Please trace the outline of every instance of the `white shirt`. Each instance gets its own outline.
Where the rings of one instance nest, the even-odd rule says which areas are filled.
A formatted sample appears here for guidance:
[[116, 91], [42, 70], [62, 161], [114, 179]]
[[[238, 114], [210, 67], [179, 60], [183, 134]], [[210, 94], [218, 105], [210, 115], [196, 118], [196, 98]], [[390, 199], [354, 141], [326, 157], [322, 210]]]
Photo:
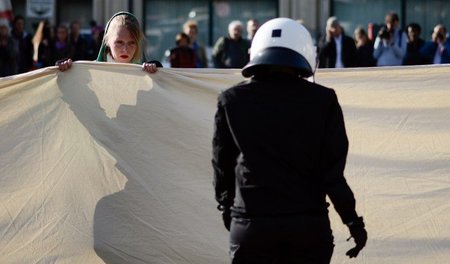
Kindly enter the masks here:
[[344, 68], [344, 65], [342, 61], [342, 55], [341, 57], [342, 51], [342, 34], [337, 37], [334, 37], [334, 39], [336, 46], [336, 61], [335, 68]]
[[436, 49], [435, 55], [433, 61], [434, 64], [441, 64], [442, 53], [443, 47], [441, 44], [439, 44]]

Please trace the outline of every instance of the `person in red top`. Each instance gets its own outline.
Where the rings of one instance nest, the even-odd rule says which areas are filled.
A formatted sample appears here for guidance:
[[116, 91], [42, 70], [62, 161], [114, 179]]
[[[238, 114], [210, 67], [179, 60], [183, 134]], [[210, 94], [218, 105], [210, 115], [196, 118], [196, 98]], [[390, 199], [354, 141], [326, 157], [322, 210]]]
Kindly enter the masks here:
[[190, 37], [186, 34], [181, 32], [176, 35], [176, 47], [170, 50], [170, 61], [171, 67], [176, 68], [196, 68], [196, 55], [194, 49], [190, 47]]

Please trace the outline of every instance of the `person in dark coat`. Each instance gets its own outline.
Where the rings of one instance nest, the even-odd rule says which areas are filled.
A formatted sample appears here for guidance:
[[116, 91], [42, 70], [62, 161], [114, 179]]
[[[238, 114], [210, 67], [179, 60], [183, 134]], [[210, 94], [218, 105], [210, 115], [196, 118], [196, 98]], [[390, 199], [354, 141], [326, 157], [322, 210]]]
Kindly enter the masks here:
[[32, 40], [32, 36], [25, 31], [25, 21], [24, 17], [20, 15], [16, 15], [12, 23], [12, 28], [11, 35], [14, 40], [16, 45], [17, 55], [16, 59], [17, 69], [18, 73], [24, 73], [29, 71], [33, 69], [33, 58], [34, 50]]
[[213, 48], [212, 55], [213, 60], [215, 68], [237, 68], [239, 69], [245, 66], [249, 60], [249, 50], [251, 45], [250, 41], [242, 37], [243, 27], [242, 23], [236, 20], [231, 22], [228, 27], [228, 36], [222, 37], [218, 39]]
[[310, 34], [302, 25], [289, 18], [277, 18], [264, 23], [255, 35], [250, 54], [250, 61], [242, 70], [242, 76], [251, 78], [222, 92], [218, 98], [213, 139], [213, 159], [215, 197], [226, 229], [230, 231], [230, 255], [232, 263], [329, 263], [334, 247], [328, 212], [329, 205], [326, 201], [326, 195], [330, 198], [343, 223], [347, 225], [356, 245], [346, 253], [350, 257], [356, 257], [366, 243], [367, 235], [362, 217], [358, 216], [355, 209], [355, 198], [344, 176], [348, 144], [342, 111], [334, 91], [305, 79], [314, 75], [316, 52]]
[[357, 48], [356, 53], [355, 66], [358, 67], [371, 67], [376, 66], [376, 61], [373, 57], [373, 43], [370, 41], [366, 32], [362, 27], [357, 27], [354, 32], [354, 36], [356, 47]]
[[13, 39], [9, 34], [9, 28], [7, 22], [0, 21], [0, 77], [3, 77], [13, 75], [17, 73], [17, 66], [16, 62], [17, 54], [15, 43]]
[[432, 40], [425, 43], [420, 50], [420, 54], [424, 60], [425, 64], [439, 64], [450, 63], [450, 45], [447, 41], [447, 31], [445, 26], [441, 24], [437, 24], [434, 28], [432, 35]]
[[55, 35], [55, 39], [52, 45], [51, 52], [51, 64], [55, 64], [58, 61], [64, 59], [70, 58], [72, 54], [72, 48], [69, 43], [69, 30], [67, 26], [63, 25], [59, 25], [56, 29]]
[[70, 27], [69, 43], [71, 48], [71, 58], [76, 61], [77, 60], [84, 60], [88, 59], [88, 43], [86, 39], [81, 35], [81, 26], [79, 21], [75, 20], [71, 22]]
[[326, 34], [325, 39], [322, 39], [319, 45], [319, 68], [339, 68], [356, 67], [356, 47], [354, 41], [351, 37], [345, 35], [343, 30], [339, 22], [336, 17], [330, 17], [327, 21]]
[[417, 65], [424, 64], [424, 60], [421, 56], [420, 54], [420, 50], [426, 42], [420, 37], [421, 32], [421, 28], [419, 24], [415, 23], [412, 23], [407, 26], [408, 41], [406, 54], [404, 58], [403, 63], [405, 65]]

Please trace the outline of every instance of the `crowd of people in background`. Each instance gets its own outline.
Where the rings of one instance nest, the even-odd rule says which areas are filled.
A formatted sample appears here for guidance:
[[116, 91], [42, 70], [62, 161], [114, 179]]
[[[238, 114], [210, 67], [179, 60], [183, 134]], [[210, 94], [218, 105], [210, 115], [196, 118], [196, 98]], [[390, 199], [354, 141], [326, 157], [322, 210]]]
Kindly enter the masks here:
[[400, 28], [399, 16], [393, 12], [389, 12], [385, 18], [385, 25], [381, 27], [375, 35], [374, 39], [370, 39], [368, 34], [363, 28], [359, 27], [355, 29], [353, 37], [346, 35], [341, 25], [336, 17], [330, 17], [327, 21], [325, 37], [318, 44], [319, 67], [326, 68], [336, 68], [359, 67], [414, 65], [450, 63], [450, 42], [448, 36], [446, 27], [441, 24], [436, 25], [431, 36], [431, 40], [427, 41], [421, 38], [421, 28], [419, 24], [415, 23], [409, 23], [404, 30]]
[[[376, 32], [369, 32], [362, 27], [356, 28], [352, 36], [346, 34], [337, 17], [330, 17], [326, 24], [326, 34], [317, 43], [319, 68], [336, 68], [411, 65], [450, 63], [450, 43], [445, 26], [441, 24], [435, 25], [430, 41], [425, 41], [421, 36], [422, 29], [418, 23], [409, 23], [404, 30], [400, 28], [399, 18], [396, 13], [391, 12], [386, 15], [384, 25]], [[73, 60], [95, 60], [100, 47], [104, 31], [103, 27], [91, 22], [91, 35], [80, 35], [81, 25], [79, 21], [72, 21], [69, 25], [61, 24], [55, 27], [51, 26], [48, 21], [43, 22], [42, 27], [38, 27], [33, 35], [25, 31], [25, 20], [23, 16], [16, 15], [10, 25], [4, 22], [0, 22], [0, 77], [27, 72], [35, 69], [54, 65], [59, 60], [69, 58]], [[249, 50], [254, 36], [260, 25], [257, 19], [249, 19], [244, 29], [244, 24], [238, 20], [232, 21], [228, 26], [228, 33], [218, 38], [212, 48], [211, 58], [208, 58], [205, 45], [198, 42], [198, 24], [193, 20], [186, 21], [179, 33], [175, 37], [175, 46], [168, 49], [167, 60], [173, 68], [204, 68], [208, 67], [223, 68], [242, 68], [249, 60]], [[243, 34], [247, 30], [247, 37]]]
[[81, 24], [77, 21], [72, 21], [69, 26], [61, 24], [53, 28], [48, 21], [42, 21], [40, 25], [36, 27], [36, 31], [32, 34], [25, 30], [25, 18], [20, 15], [16, 15], [10, 24], [3, 20], [0, 23], [0, 77], [23, 73], [36, 69], [50, 66], [54, 66], [57, 61], [69, 58], [73, 60], [94, 60], [97, 56], [98, 51], [101, 45], [104, 30], [102, 26], [98, 26], [93, 20], [91, 23], [91, 34], [83, 36], [81, 34]]

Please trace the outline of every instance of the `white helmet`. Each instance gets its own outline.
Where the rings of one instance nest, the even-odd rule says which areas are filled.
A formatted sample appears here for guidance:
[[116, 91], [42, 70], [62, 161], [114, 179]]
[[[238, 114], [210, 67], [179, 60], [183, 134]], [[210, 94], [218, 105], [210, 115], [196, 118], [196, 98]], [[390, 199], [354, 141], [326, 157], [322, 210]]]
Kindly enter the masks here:
[[241, 74], [245, 77], [251, 77], [260, 70], [274, 66], [279, 66], [291, 68], [297, 71], [297, 73], [303, 77], [309, 77], [314, 74], [316, 63], [316, 49], [314, 45], [310, 34], [306, 28], [296, 21], [288, 18], [276, 18], [266, 22], [259, 28], [254, 37], [250, 50], [250, 61], [243, 69]]

